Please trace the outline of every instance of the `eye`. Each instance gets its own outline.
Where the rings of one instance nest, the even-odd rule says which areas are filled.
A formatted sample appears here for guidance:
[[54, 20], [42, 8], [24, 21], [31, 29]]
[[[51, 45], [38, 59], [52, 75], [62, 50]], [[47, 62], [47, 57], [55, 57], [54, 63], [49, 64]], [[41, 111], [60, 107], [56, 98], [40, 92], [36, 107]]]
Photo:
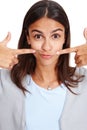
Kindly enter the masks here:
[[54, 39], [59, 39], [60, 37], [60, 35], [58, 34], [53, 34], [52, 37]]
[[39, 40], [43, 38], [41, 34], [35, 34], [34, 37], [36, 40]]

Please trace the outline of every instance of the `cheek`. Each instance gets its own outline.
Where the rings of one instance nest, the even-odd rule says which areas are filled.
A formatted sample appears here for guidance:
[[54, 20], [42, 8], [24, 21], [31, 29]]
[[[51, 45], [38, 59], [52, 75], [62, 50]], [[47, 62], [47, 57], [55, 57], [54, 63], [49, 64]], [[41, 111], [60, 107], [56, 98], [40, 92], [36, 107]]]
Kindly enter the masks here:
[[63, 47], [63, 43], [60, 43], [59, 45], [59, 42], [56, 48], [57, 50], [61, 50]]
[[41, 48], [41, 44], [40, 44], [36, 42], [31, 42], [30, 44], [32, 49], [39, 50]]
[[59, 45], [60, 48], [58, 49], [63, 49], [63, 45], [65, 44], [65, 40], [63, 39], [61, 42], [60, 47]]
[[29, 45], [31, 45], [31, 48], [37, 50], [40, 48], [41, 48], [41, 43], [38, 42], [33, 40], [31, 37], [28, 37], [27, 40]]
[[59, 47], [59, 49], [62, 49], [63, 48], [63, 44], [60, 44]]

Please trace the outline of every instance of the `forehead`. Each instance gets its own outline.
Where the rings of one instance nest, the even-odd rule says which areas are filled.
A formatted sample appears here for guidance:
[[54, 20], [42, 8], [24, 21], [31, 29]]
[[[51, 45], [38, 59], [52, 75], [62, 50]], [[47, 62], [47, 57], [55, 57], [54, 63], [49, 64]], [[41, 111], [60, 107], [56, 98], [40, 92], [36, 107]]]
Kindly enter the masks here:
[[40, 30], [51, 31], [57, 28], [58, 28], [64, 31], [65, 30], [63, 25], [60, 23], [52, 19], [45, 17], [42, 18], [38, 20], [32, 24], [30, 25], [29, 30], [37, 29]]

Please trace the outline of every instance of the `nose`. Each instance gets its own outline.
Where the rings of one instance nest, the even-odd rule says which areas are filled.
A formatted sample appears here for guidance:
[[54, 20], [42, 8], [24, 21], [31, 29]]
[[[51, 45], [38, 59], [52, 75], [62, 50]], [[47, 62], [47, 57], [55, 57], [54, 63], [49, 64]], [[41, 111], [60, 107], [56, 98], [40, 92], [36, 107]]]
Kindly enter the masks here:
[[42, 50], [47, 51], [51, 51], [52, 49], [51, 41], [46, 39], [42, 45]]

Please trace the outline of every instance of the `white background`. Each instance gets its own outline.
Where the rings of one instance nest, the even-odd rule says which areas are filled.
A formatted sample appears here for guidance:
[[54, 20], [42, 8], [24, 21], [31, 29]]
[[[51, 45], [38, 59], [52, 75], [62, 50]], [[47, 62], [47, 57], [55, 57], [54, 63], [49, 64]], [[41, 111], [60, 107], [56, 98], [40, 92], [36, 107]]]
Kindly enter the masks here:
[[[21, 31], [23, 19], [27, 11], [30, 7], [30, 6], [36, 2], [38, 1], [36, 0], [0, 0], [0, 41], [2, 41], [7, 34], [9, 30], [10, 31], [12, 36], [11, 35], [11, 40], [8, 44], [8, 47], [13, 48], [17, 48], [17, 45], [18, 41]], [[60, 4], [62, 5], [66, 12], [68, 16], [70, 21], [71, 31], [71, 45], [72, 47], [85, 43], [85, 40], [83, 36], [83, 31], [86, 26], [87, 28], [87, 7], [86, 0], [54, 0], [56, 1]], [[71, 60], [71, 64], [74, 65], [74, 59], [72, 54]]]

